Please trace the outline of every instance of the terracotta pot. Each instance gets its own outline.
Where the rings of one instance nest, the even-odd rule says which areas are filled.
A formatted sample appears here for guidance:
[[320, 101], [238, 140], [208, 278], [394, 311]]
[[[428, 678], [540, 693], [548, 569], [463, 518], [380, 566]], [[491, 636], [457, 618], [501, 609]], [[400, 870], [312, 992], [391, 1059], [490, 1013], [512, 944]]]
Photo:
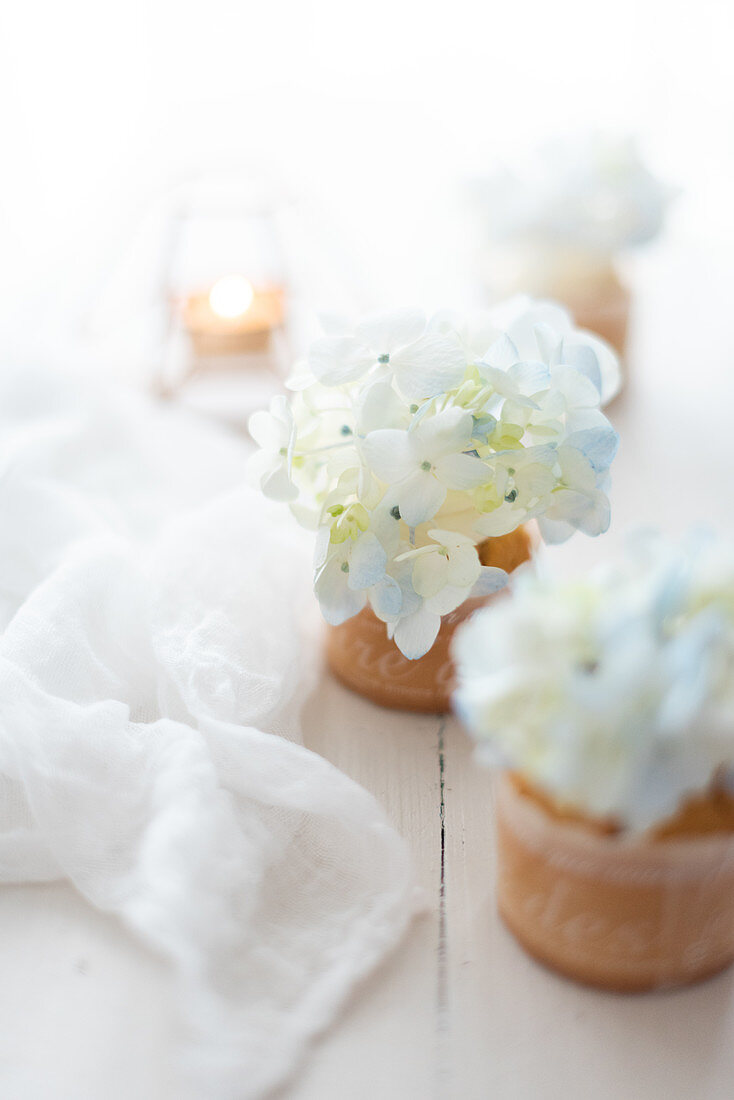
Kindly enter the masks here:
[[[453, 666], [450, 656], [450, 644], [456, 628], [474, 611], [500, 596], [501, 592], [491, 596], [467, 601], [454, 611], [444, 617], [435, 643], [428, 653], [416, 660], [406, 659], [387, 635], [386, 625], [368, 608], [339, 626], [327, 628], [326, 655], [330, 669], [346, 686], [376, 703], [392, 708], [428, 713], [443, 713], [449, 710], [454, 678]], [[510, 534], [486, 540], [478, 547], [482, 563], [511, 571], [531, 557], [531, 539], [525, 528], [519, 528]]]
[[510, 776], [502, 775], [496, 789], [499, 913], [512, 933], [530, 954], [550, 967], [580, 982], [616, 991], [639, 991], [691, 983], [720, 971], [734, 960], [734, 800], [727, 795], [728, 809], [715, 832], [704, 800], [702, 813], [682, 814], [678, 823], [651, 837], [629, 838], [591, 823], [550, 813], [543, 801], [530, 795]]

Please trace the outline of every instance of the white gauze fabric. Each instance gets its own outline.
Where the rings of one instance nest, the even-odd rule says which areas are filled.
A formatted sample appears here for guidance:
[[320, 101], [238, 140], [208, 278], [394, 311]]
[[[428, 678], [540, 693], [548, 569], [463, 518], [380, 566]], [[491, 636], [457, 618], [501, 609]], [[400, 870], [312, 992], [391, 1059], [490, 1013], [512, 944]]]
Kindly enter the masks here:
[[243, 484], [245, 445], [185, 416], [126, 393], [42, 371], [5, 369], [0, 378], [0, 880], [10, 883], [67, 879], [95, 906], [115, 914], [173, 965], [191, 1038], [186, 1048], [180, 1095], [240, 1100], [262, 1096], [287, 1078], [311, 1038], [328, 1024], [357, 980], [395, 946], [416, 907], [407, 849], [370, 795], [297, 742], [297, 714], [319, 644], [308, 632], [306, 609], [313, 611], [308, 548], [287, 517]]

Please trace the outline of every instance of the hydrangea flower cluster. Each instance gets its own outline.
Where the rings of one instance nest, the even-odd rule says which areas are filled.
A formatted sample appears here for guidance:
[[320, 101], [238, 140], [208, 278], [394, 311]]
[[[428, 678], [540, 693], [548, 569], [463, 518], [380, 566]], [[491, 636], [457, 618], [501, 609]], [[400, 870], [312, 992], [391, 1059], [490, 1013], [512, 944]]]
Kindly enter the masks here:
[[489, 238], [497, 242], [532, 242], [536, 245], [556, 245], [610, 255], [624, 247], [640, 245], [654, 238], [660, 232], [667, 207], [673, 192], [654, 177], [645, 164], [634, 141], [595, 133], [548, 143], [521, 161], [473, 185], [477, 205], [483, 213]]
[[623, 562], [575, 581], [558, 581], [529, 574], [520, 577], [511, 599], [479, 613], [458, 633], [454, 648], [460, 678], [454, 702], [488, 762], [514, 770], [562, 805], [637, 831], [672, 817], [686, 797], [706, 791], [714, 778], [730, 785], [734, 776], [734, 550], [700, 534], [674, 547], [653, 536], [640, 537]]
[[443, 616], [471, 597], [492, 593], [508, 580], [504, 571], [481, 564], [477, 546], [487, 537], [504, 535], [535, 517], [546, 541], [561, 541], [577, 529], [596, 536], [609, 525], [608, 472], [618, 444], [617, 435], [599, 409], [603, 375], [618, 366], [611, 351], [592, 335], [575, 330], [567, 313], [554, 305], [518, 299], [472, 321], [447, 313], [428, 319], [419, 311], [405, 310], [373, 316], [353, 325], [332, 324], [291, 378], [292, 399], [276, 396], [268, 412], [257, 412], [250, 420], [250, 432], [262, 449], [252, 458], [252, 470], [266, 496], [289, 503], [300, 523], [317, 530], [314, 588], [326, 621], [337, 626], [369, 604], [405, 656], [417, 659], [432, 647]]

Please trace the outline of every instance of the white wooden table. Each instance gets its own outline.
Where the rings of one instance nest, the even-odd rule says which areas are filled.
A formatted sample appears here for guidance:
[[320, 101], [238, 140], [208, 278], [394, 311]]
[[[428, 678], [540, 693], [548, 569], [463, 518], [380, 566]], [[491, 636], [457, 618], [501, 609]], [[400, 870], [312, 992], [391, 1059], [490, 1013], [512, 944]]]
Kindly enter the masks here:
[[[391, 713], [352, 695], [325, 674], [304, 708], [305, 742], [373, 792], [410, 843], [429, 906], [395, 954], [363, 986], [280, 1100], [582, 1100], [727, 1100], [734, 1095], [734, 970], [684, 992], [620, 996], [586, 990], [549, 973], [525, 956], [499, 922], [494, 907], [492, 813], [489, 776], [473, 764], [467, 740], [454, 720]], [[0, 1095], [6, 1100], [176, 1100], [167, 1064], [178, 1035], [165, 969], [111, 920], [90, 910], [68, 887], [0, 888]], [[731, 324], [734, 276], [718, 258], [672, 249], [645, 260], [628, 389], [609, 412], [623, 436], [614, 476], [612, 531], [600, 541], [579, 537], [550, 553], [555, 565], [568, 573], [617, 550], [628, 528], [646, 522], [674, 532], [705, 520], [734, 536], [734, 328]]]

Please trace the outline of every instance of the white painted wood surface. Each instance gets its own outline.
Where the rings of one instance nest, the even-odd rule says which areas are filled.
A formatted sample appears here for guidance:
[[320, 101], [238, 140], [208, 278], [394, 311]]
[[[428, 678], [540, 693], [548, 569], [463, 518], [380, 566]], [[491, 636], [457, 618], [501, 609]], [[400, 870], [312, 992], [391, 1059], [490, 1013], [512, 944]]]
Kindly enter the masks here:
[[[587, 1100], [726, 1100], [734, 1094], [734, 971], [687, 991], [621, 997], [580, 988], [546, 971], [525, 956], [499, 922], [494, 904], [491, 786], [489, 776], [473, 763], [469, 744], [455, 720], [391, 713], [353, 696], [325, 674], [304, 707], [305, 742], [374, 793], [411, 846], [429, 906], [395, 954], [362, 986], [281, 1100]], [[0, 1096], [9, 1100], [176, 1100], [168, 1065], [178, 1035], [165, 969], [112, 921], [92, 911], [66, 886], [0, 889]], [[614, 477], [612, 530], [603, 540], [576, 539], [551, 553], [552, 563], [568, 573], [615, 551], [629, 528], [646, 522], [673, 532], [704, 520], [734, 535], [734, 329], [731, 324], [734, 278], [726, 257], [699, 256], [688, 250], [650, 256], [639, 273], [638, 322], [631, 356], [630, 385], [610, 412], [623, 437]]]

